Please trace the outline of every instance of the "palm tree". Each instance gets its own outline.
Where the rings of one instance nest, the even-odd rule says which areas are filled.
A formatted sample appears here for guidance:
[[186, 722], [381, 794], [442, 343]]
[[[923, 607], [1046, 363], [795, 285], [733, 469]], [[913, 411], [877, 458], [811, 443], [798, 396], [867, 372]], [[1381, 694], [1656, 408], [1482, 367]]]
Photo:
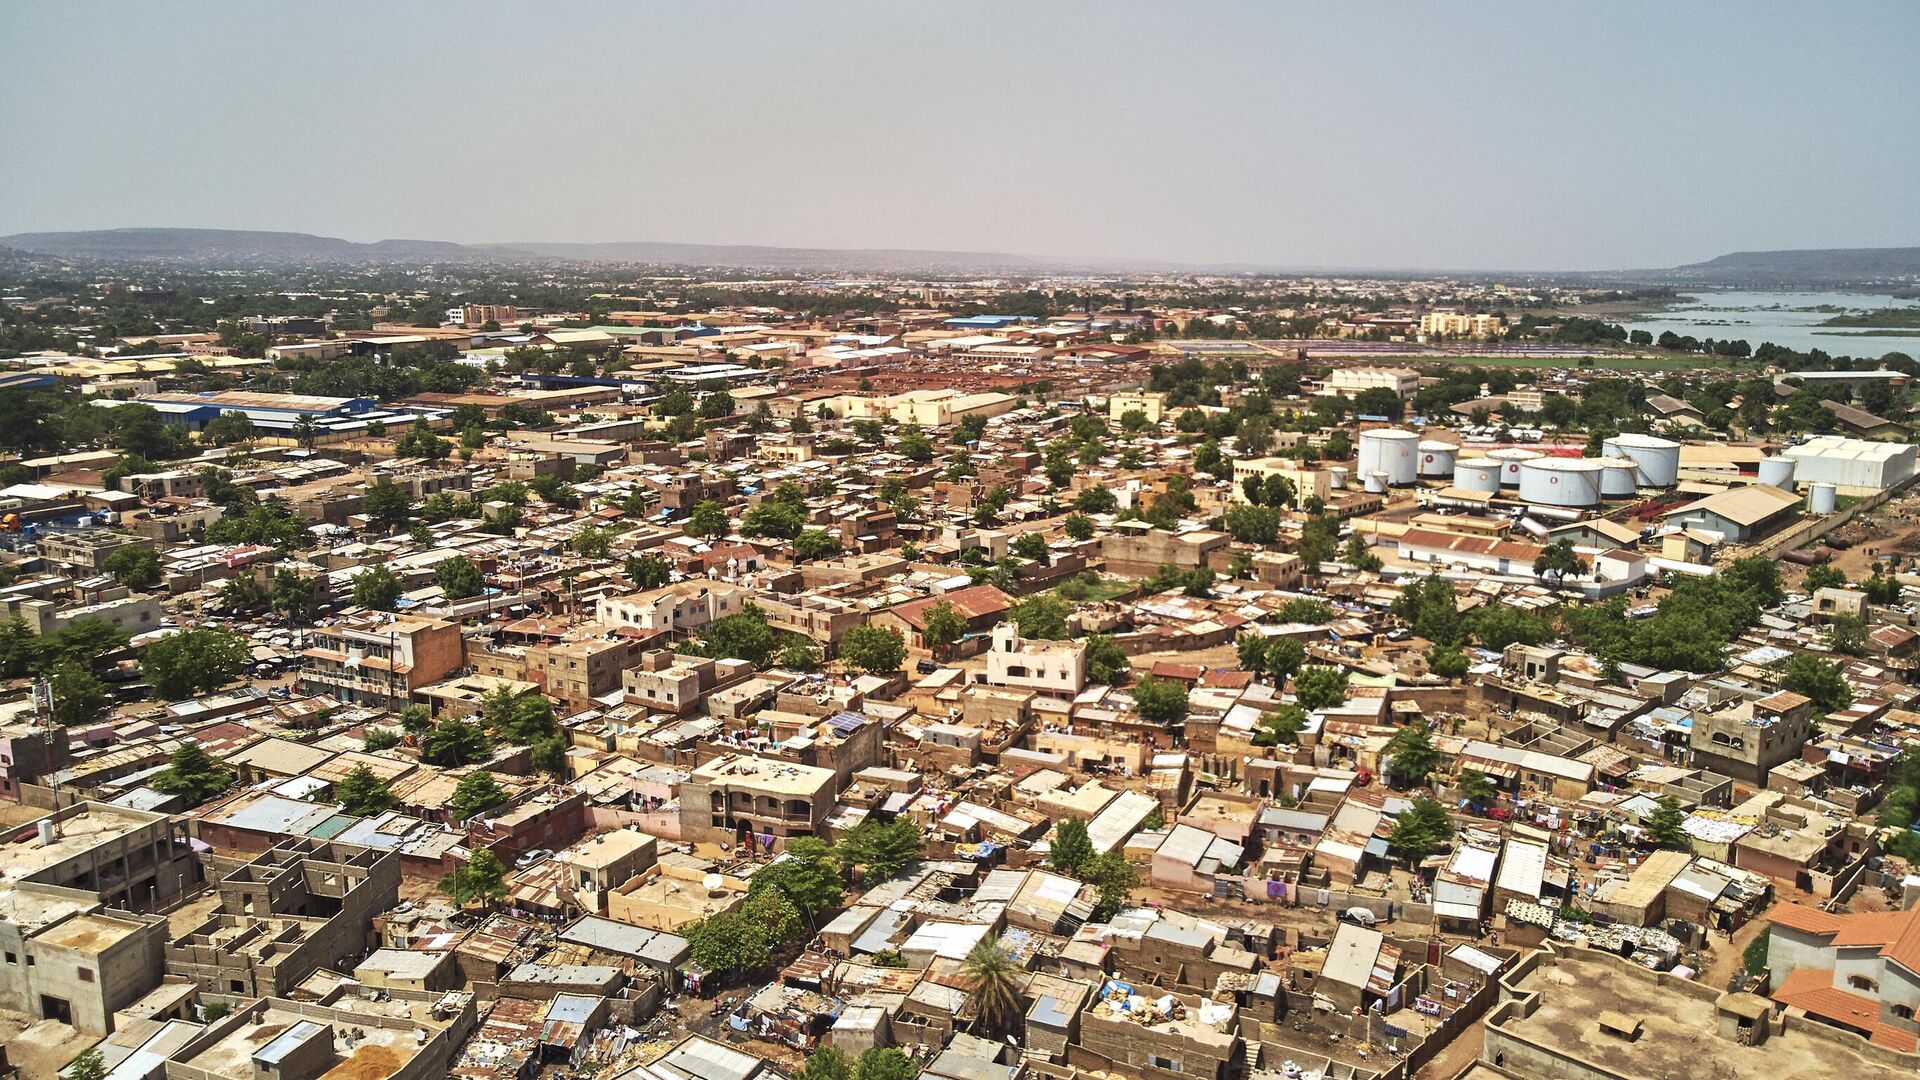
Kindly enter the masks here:
[[317, 427], [311, 415], [303, 413], [297, 418], [292, 426], [291, 432], [299, 446], [305, 449], [311, 449], [317, 433]]
[[959, 969], [966, 989], [975, 1003], [979, 1020], [991, 1030], [1002, 1032], [1009, 1030], [1022, 1013], [1023, 969], [1013, 955], [999, 947], [993, 938], [984, 938], [967, 953]]

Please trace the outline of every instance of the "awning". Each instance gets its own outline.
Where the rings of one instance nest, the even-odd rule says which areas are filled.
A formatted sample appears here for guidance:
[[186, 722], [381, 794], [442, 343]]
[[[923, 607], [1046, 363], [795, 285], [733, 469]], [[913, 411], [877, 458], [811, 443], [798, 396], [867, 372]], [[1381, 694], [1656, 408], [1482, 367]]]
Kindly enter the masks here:
[[1440, 901], [1435, 903], [1434, 908], [1435, 913], [1438, 917], [1465, 920], [1479, 920], [1482, 916], [1481, 910], [1478, 906], [1448, 901]]

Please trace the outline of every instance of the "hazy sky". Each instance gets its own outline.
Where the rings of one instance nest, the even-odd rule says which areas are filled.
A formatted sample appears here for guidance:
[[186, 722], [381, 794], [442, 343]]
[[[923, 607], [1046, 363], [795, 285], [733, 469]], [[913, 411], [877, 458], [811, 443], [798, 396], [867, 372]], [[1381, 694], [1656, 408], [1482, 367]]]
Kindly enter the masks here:
[[363, 240], [398, 237], [478, 242], [644, 240], [835, 247], [908, 247], [1297, 266], [1545, 269], [1658, 267], [1748, 248], [1920, 245], [1920, 4], [1470, 3], [1367, 4], [765, 3], [58, 3], [0, 0], [0, 232], [158, 225], [296, 230]]

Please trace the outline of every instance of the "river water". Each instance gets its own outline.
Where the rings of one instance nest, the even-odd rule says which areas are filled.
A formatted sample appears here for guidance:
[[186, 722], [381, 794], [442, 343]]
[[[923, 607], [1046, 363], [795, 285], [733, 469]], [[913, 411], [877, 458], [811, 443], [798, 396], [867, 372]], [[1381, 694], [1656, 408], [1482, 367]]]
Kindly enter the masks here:
[[1833, 307], [1852, 313], [1888, 308], [1920, 308], [1920, 301], [1875, 294], [1819, 292], [1764, 292], [1686, 289], [1687, 300], [1665, 311], [1621, 319], [1629, 329], [1650, 331], [1656, 338], [1665, 330], [1698, 338], [1745, 339], [1755, 348], [1767, 341], [1800, 351], [1818, 348], [1830, 354], [1877, 358], [1893, 350], [1920, 357], [1920, 335], [1904, 336], [1862, 327], [1822, 327], [1817, 325], [1838, 312], [1806, 309]]

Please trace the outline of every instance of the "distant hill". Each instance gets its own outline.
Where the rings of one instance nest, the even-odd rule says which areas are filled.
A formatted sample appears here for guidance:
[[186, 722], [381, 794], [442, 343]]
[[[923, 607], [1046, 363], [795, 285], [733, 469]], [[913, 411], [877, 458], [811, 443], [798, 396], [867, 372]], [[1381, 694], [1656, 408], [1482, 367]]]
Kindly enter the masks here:
[[1736, 252], [1702, 262], [1648, 274], [1693, 282], [1756, 286], [1864, 284], [1920, 280], [1920, 247], [1891, 247], [1885, 248], [1819, 249]]
[[847, 250], [643, 242], [494, 244], [470, 245], [439, 241], [391, 240], [363, 243], [302, 233], [208, 229], [132, 228], [89, 231], [25, 233], [0, 238], [0, 246], [40, 255], [76, 259], [140, 259], [210, 263], [288, 263], [465, 261], [534, 259], [805, 270], [860, 269], [897, 272], [1011, 269], [1029, 271], [1060, 268], [1066, 264], [1011, 254], [893, 249]]
[[210, 229], [133, 228], [89, 231], [25, 233], [0, 238], [0, 245], [31, 253], [66, 258], [145, 259], [203, 262], [250, 261], [273, 262], [412, 261], [493, 257], [458, 244], [438, 241], [394, 240], [362, 243], [301, 233]]

